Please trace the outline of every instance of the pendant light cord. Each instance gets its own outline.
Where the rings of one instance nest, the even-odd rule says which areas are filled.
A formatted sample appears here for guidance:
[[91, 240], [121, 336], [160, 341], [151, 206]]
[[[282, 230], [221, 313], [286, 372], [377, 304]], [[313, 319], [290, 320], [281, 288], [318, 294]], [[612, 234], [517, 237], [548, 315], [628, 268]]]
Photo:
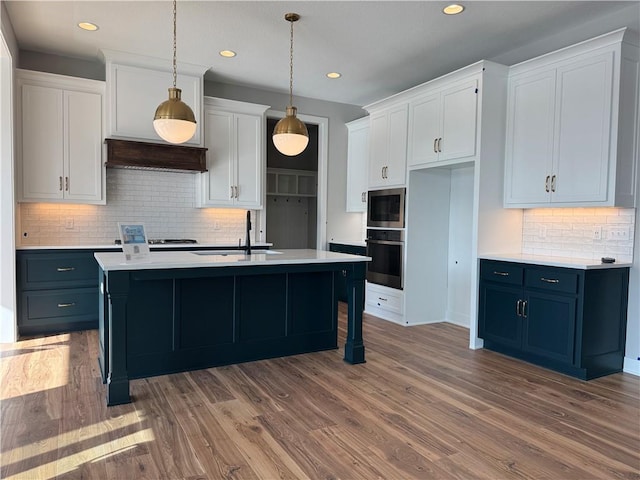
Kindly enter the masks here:
[[173, 0], [173, 65], [173, 88], [176, 88], [177, 71], [176, 54], [176, 31], [177, 1]]
[[293, 89], [293, 49], [294, 35], [293, 30], [294, 20], [290, 20], [290, 99], [289, 106], [293, 106], [293, 97], [292, 93]]

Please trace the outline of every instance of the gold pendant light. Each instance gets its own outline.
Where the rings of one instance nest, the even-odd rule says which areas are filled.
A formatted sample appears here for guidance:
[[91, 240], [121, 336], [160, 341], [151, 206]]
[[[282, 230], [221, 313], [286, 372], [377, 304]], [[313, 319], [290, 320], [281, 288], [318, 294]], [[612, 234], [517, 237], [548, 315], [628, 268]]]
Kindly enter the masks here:
[[283, 154], [289, 156], [296, 156], [305, 150], [309, 140], [306, 125], [296, 117], [297, 108], [293, 106], [292, 94], [293, 88], [293, 23], [299, 20], [300, 16], [295, 13], [286, 13], [284, 19], [291, 23], [290, 32], [290, 98], [289, 105], [286, 109], [286, 117], [281, 119], [276, 125], [273, 132], [273, 141], [277, 150]]
[[169, 95], [169, 99], [160, 104], [156, 110], [153, 123], [156, 133], [164, 140], [170, 143], [177, 144], [183, 143], [192, 138], [196, 130], [196, 122], [194, 114], [190, 107], [181, 100], [181, 89], [176, 88], [177, 69], [176, 62], [176, 0], [173, 3], [173, 87], [168, 89]]

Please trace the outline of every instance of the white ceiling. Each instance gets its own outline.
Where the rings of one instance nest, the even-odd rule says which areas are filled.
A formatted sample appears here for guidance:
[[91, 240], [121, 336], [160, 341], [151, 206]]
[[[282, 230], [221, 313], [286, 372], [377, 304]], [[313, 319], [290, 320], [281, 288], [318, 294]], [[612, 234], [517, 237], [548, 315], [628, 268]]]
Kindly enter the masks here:
[[[298, 12], [302, 18], [294, 26], [294, 95], [357, 105], [364, 105], [482, 59], [494, 60], [509, 65], [627, 25], [636, 36], [640, 28], [640, 1], [462, 1], [467, 10], [456, 16], [444, 16], [440, 10], [449, 2], [433, 1], [209, 1], [179, 0], [177, 10], [177, 61], [208, 66], [205, 79], [288, 93], [289, 59], [289, 23], [283, 19], [286, 12]], [[5, 1], [20, 49], [99, 61], [101, 49], [116, 50], [165, 59], [169, 67], [172, 53], [172, 6], [170, 1], [85, 1], [66, 2], [46, 1]], [[95, 22], [101, 28], [96, 32], [85, 32], [75, 25], [81, 21]], [[234, 59], [223, 59], [217, 52], [229, 48], [239, 53]], [[324, 75], [330, 71], [340, 71], [344, 76], [338, 80], [329, 80]]]

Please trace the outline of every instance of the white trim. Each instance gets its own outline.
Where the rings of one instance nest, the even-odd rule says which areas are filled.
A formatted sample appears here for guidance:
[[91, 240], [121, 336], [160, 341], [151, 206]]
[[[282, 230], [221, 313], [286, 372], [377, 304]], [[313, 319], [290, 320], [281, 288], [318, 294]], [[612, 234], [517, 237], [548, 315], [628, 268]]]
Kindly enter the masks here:
[[[329, 119], [325, 117], [321, 117], [297, 113], [297, 117], [304, 122], [310, 124], [318, 125], [318, 164], [317, 177], [318, 181], [317, 202], [317, 236], [316, 249], [321, 250], [328, 250], [326, 227], [327, 223], [327, 193], [328, 189], [327, 185], [328, 173], [328, 143]], [[259, 225], [258, 229], [263, 231], [264, 236], [260, 241], [266, 241], [266, 207], [260, 211], [259, 218]], [[285, 118], [285, 112], [272, 110], [268, 110], [266, 114], [266, 118]], [[263, 205], [267, 206], [266, 199], [266, 187], [263, 193]], [[266, 170], [266, 160], [265, 162], [265, 172]]]
[[635, 375], [640, 377], [640, 359], [636, 359], [629, 357], [625, 357], [624, 359], [623, 372]]
[[0, 32], [0, 181], [1, 185], [0, 214], [0, 343], [6, 343], [15, 342], [17, 338], [16, 308], [15, 220], [14, 179], [13, 118], [13, 59], [1, 30]]

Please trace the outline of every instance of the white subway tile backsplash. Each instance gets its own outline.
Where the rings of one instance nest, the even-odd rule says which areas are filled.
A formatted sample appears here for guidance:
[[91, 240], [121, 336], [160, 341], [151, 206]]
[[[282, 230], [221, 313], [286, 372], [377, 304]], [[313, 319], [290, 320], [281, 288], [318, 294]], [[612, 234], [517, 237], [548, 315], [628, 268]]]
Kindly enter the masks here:
[[[182, 173], [116, 169], [109, 169], [107, 173], [107, 204], [103, 206], [38, 203], [22, 203], [19, 209], [22, 245], [109, 245], [118, 237], [117, 222], [144, 222], [149, 238], [195, 238], [201, 243], [222, 243], [237, 244], [239, 238], [244, 239], [246, 210], [230, 209], [195, 208], [197, 175]], [[65, 220], [73, 218], [73, 229], [65, 229]], [[256, 230], [251, 232], [255, 240]]]
[[[522, 253], [592, 259], [596, 260], [604, 256], [614, 256], [619, 262], [631, 262], [633, 254], [635, 213], [635, 209], [631, 208], [554, 208], [550, 209], [525, 209], [523, 213], [523, 240]], [[617, 229], [628, 228], [628, 239], [610, 238], [612, 229]], [[594, 239], [594, 230], [601, 231], [601, 239]], [[545, 237], [541, 238], [540, 232], [545, 232]]]

